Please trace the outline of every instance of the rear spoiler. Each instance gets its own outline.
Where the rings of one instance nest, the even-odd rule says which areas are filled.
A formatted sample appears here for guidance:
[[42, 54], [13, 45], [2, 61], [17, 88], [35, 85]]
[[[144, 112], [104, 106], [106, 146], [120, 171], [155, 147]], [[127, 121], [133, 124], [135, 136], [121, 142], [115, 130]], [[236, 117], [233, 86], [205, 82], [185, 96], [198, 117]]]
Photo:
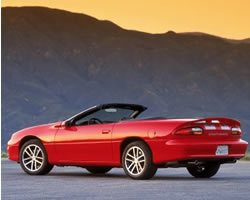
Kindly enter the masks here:
[[181, 125], [182, 126], [187, 126], [197, 124], [204, 124], [208, 125], [217, 124], [224, 125], [235, 126], [240, 127], [240, 125], [241, 125], [239, 121], [229, 118], [216, 117], [213, 117], [209, 118], [205, 118], [192, 121], [190, 121], [186, 123]]
[[242, 133], [239, 121], [230, 118], [214, 117], [210, 117], [212, 118], [194, 119], [189, 120], [191, 121], [185, 122], [183, 123], [173, 130], [172, 133], [175, 135], [201, 135], [205, 132], [208, 135], [229, 135], [228, 133], [230, 130], [230, 135], [240, 136], [243, 134]]
[[236, 127], [240, 127], [240, 122], [236, 120], [228, 118], [218, 117], [210, 117], [212, 118], [207, 118], [199, 119], [187, 122], [182, 124], [176, 128], [176, 130], [181, 128], [190, 127], [188, 126], [203, 125], [212, 125], [219, 124], [223, 126], [227, 126]]

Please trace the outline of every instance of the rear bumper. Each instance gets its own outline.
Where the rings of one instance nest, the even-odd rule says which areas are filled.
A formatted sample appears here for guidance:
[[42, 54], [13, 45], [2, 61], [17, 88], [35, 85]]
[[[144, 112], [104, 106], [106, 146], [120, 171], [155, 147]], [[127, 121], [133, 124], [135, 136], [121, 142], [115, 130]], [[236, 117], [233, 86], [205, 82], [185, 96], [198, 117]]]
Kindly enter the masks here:
[[[238, 159], [244, 157], [247, 150], [248, 143], [245, 141], [240, 139], [236, 141], [201, 141], [201, 140], [196, 142], [188, 140], [171, 140], [164, 143], [164, 148], [160, 148], [162, 149], [159, 155], [155, 154], [153, 159], [155, 164], [156, 163], [165, 163], [171, 161], [189, 160], [200, 159], [228, 159], [233, 158]], [[229, 154], [227, 155], [216, 155], [217, 145], [228, 145], [229, 147]]]

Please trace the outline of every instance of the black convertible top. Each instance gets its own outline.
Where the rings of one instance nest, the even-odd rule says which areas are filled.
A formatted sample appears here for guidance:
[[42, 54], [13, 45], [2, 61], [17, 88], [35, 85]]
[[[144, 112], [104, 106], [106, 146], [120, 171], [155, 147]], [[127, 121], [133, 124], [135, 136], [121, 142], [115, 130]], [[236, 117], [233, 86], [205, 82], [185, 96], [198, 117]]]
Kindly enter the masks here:
[[140, 111], [141, 112], [145, 111], [148, 108], [146, 107], [138, 104], [134, 104], [118, 103], [109, 103], [107, 104], [102, 104], [95, 106], [95, 107], [103, 109], [108, 108], [126, 108]]

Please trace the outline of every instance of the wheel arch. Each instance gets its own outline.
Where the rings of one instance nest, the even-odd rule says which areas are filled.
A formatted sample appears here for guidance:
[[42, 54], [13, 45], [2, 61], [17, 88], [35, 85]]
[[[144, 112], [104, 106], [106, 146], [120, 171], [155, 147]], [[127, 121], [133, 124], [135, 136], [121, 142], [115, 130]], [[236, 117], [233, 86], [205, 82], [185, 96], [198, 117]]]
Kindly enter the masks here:
[[40, 138], [39, 138], [35, 136], [29, 135], [30, 136], [26, 136], [22, 138], [19, 144], [19, 154], [22, 147], [26, 142], [30, 140], [35, 139], [39, 140], [41, 143], [42, 144], [43, 144]]
[[152, 157], [153, 155], [152, 151], [148, 143], [143, 139], [139, 137], [129, 137], [127, 138], [126, 138], [121, 142], [120, 147], [120, 163], [122, 163], [122, 156], [124, 149], [125, 151], [126, 146], [132, 142], [138, 141], [142, 141], [143, 142], [147, 145], [151, 152]]

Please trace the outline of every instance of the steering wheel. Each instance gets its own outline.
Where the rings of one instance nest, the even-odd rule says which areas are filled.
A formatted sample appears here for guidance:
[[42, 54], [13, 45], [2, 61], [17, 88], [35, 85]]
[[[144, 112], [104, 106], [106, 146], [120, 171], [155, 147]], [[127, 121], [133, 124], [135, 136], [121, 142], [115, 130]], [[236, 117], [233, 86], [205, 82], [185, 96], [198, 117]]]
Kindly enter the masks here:
[[91, 122], [97, 122], [97, 124], [103, 124], [103, 123], [100, 119], [96, 118], [91, 118], [90, 120], [89, 118], [88, 124], [94, 124]]

